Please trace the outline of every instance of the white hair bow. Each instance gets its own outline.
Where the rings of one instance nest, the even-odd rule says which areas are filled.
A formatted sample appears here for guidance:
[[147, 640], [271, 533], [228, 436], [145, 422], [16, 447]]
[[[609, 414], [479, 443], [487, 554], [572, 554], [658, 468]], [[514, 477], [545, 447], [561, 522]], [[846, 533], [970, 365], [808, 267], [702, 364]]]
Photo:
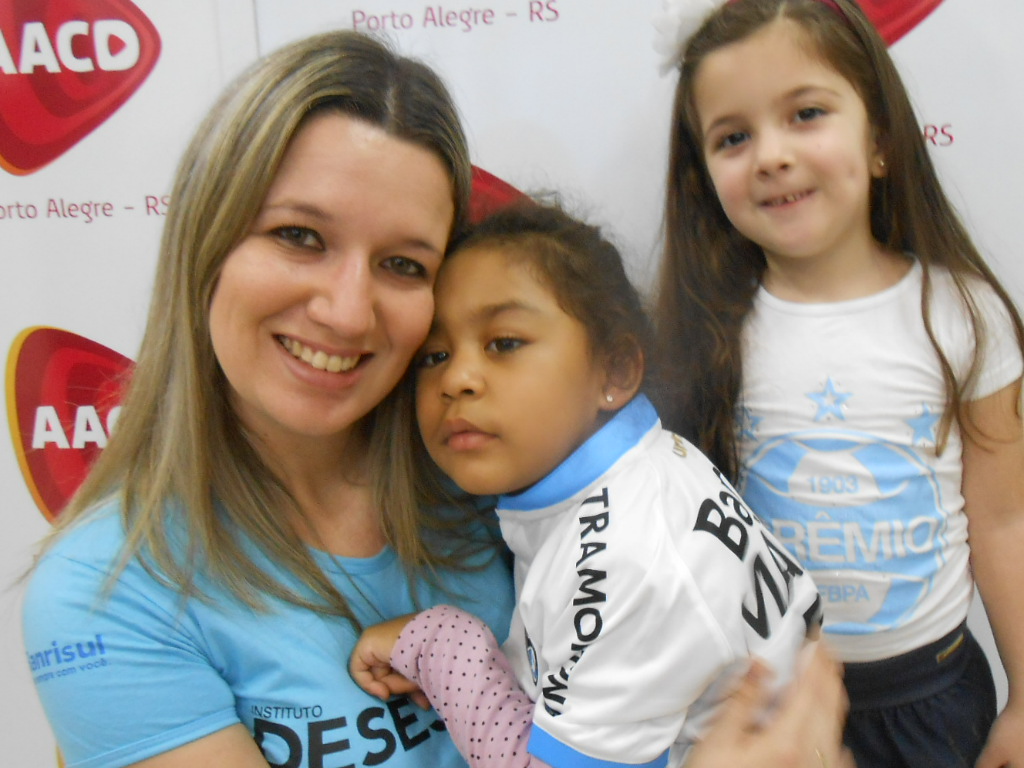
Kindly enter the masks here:
[[654, 49], [661, 57], [660, 73], [663, 75], [678, 66], [681, 62], [683, 48], [686, 42], [712, 13], [727, 3], [729, 0], [663, 0], [662, 11], [653, 18], [655, 33]]

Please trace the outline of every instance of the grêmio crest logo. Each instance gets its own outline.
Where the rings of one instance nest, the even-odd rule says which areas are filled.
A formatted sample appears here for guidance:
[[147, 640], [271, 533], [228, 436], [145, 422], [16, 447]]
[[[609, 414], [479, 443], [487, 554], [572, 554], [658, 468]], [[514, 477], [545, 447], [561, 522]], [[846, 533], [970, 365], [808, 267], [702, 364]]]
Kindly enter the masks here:
[[18, 176], [33, 173], [59, 157], [109, 118], [136, 91], [154, 67], [161, 49], [160, 37], [150, 20], [129, 0], [4, 0], [0, 5], [0, 168]]

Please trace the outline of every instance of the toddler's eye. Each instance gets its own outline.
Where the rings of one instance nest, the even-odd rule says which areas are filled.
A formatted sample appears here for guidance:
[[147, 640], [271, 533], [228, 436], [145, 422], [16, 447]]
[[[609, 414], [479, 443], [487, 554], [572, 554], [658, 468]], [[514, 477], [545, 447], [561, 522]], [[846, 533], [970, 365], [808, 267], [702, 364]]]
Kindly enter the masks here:
[[433, 368], [447, 360], [450, 353], [443, 351], [435, 351], [433, 352], [427, 352], [419, 356], [416, 362], [417, 368]]
[[524, 340], [518, 338], [508, 337], [500, 337], [489, 342], [485, 348], [489, 351], [493, 351], [501, 354], [513, 352], [521, 347], [525, 344]]

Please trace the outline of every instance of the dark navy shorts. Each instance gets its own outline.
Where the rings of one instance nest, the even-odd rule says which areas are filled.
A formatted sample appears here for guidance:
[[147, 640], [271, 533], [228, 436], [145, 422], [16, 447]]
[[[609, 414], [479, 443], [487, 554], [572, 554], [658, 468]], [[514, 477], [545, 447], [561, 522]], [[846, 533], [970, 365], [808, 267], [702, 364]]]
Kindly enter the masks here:
[[996, 695], [990, 667], [982, 649], [964, 624], [952, 633], [928, 645], [906, 654], [874, 662], [846, 664], [845, 681], [850, 700], [850, 710], [844, 740], [853, 753], [859, 768], [972, 768], [981, 752], [996, 714]]

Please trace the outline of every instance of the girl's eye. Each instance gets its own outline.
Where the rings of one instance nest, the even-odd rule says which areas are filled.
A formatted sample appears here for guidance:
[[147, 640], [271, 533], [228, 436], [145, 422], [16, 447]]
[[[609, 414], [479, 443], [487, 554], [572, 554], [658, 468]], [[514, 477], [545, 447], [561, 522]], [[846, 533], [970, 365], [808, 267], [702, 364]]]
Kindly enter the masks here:
[[393, 256], [384, 260], [383, 265], [386, 269], [400, 276], [420, 278], [428, 276], [427, 270], [420, 262], [410, 258], [401, 256]]
[[313, 230], [299, 226], [284, 226], [273, 229], [272, 234], [276, 237], [292, 245], [304, 248], [314, 248], [318, 250], [323, 250], [324, 246], [323, 240], [318, 233]]
[[443, 351], [436, 351], [434, 352], [427, 352], [419, 356], [416, 362], [417, 368], [433, 368], [447, 360], [450, 353]]
[[797, 111], [795, 117], [795, 122], [808, 122], [826, 114], [822, 108], [818, 107], [805, 107]]
[[738, 146], [746, 141], [750, 136], [745, 132], [736, 131], [728, 134], [718, 139], [716, 146], [721, 149], [729, 149]]
[[504, 354], [512, 352], [522, 347], [526, 342], [522, 339], [510, 337], [500, 337], [490, 341], [486, 346], [486, 350]]

